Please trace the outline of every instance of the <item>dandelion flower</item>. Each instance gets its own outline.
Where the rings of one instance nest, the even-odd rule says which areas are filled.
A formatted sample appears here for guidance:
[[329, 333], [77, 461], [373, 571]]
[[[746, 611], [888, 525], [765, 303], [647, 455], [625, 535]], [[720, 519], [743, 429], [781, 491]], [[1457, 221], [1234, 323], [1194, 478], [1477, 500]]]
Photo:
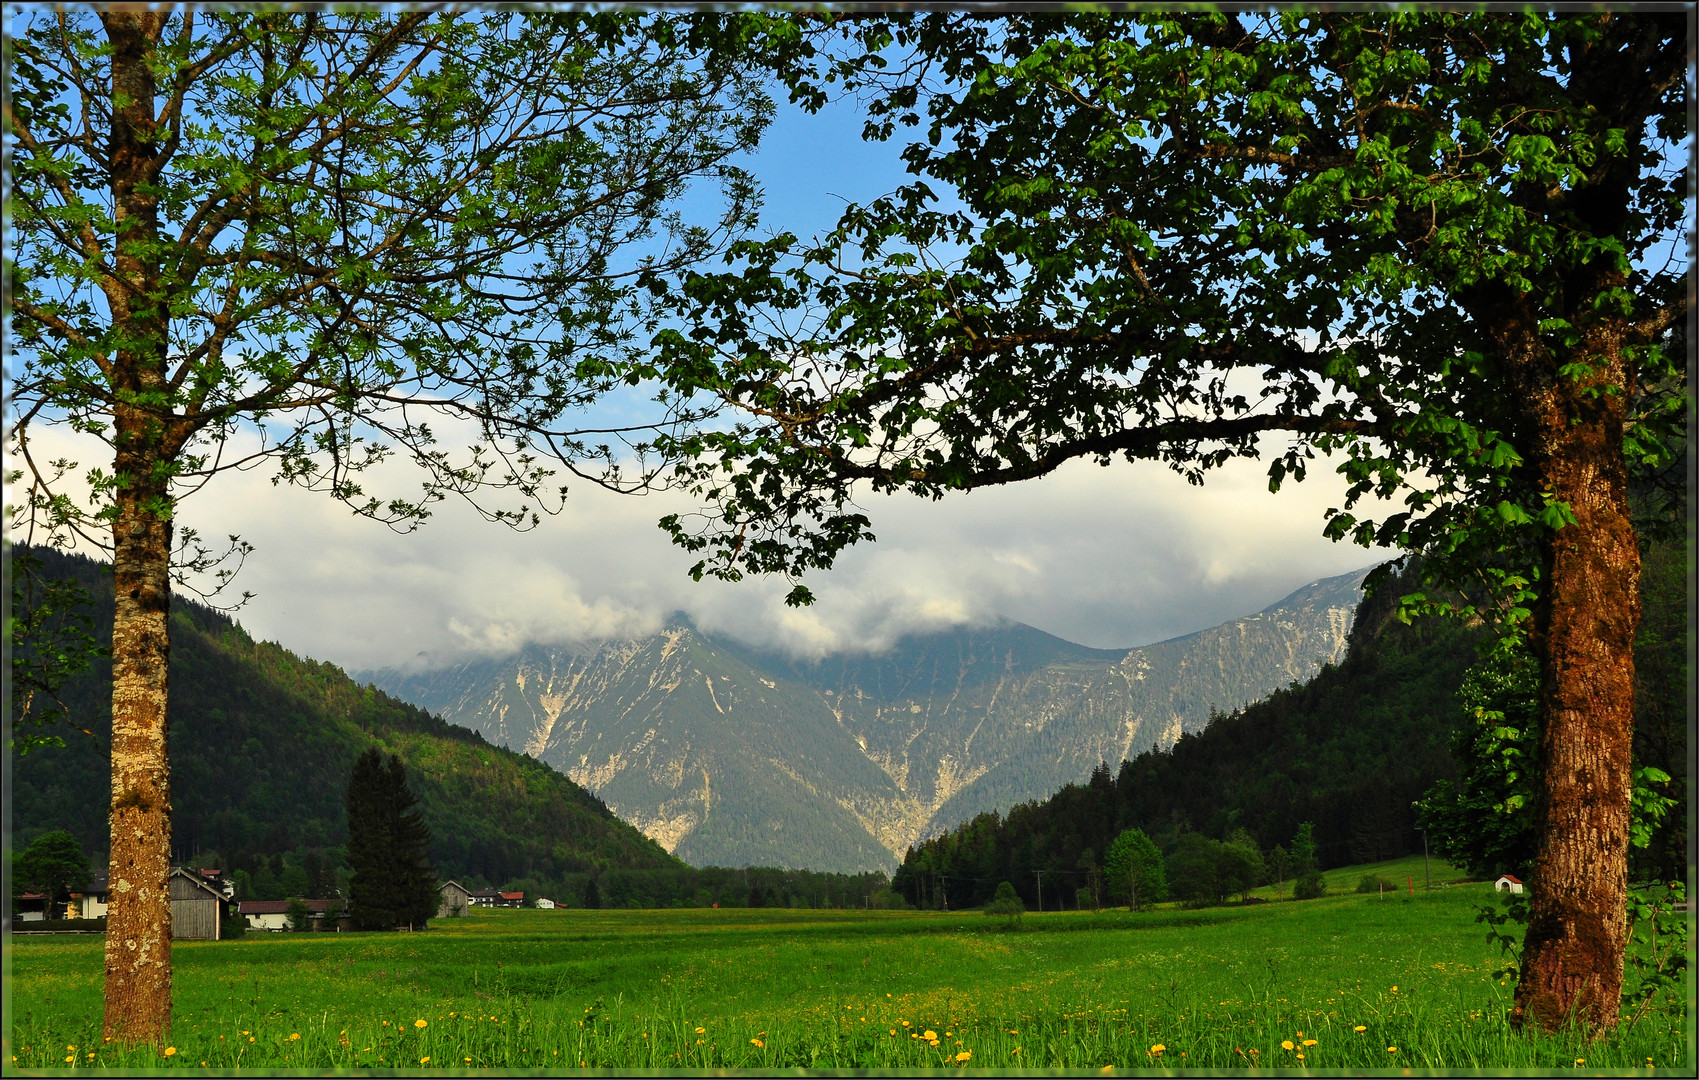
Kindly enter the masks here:
[[1578, 1066], [1585, 1063], [1585, 1058], [1576, 1058], [1574, 1064]]
[[1317, 1045], [1317, 1040], [1313, 1039], [1307, 1039], [1303, 1041], [1303, 1045], [1307, 1047]]
[[1281, 1044], [1282, 1048], [1289, 1051], [1294, 1049], [1294, 1043], [1290, 1040], [1283, 1040]]
[[1164, 1044], [1159, 1043], [1151, 1046], [1150, 1051], [1149, 1052], [1153, 1054], [1161, 1054], [1166, 1048]]
[[920, 1037], [927, 1040], [936, 1040], [938, 1036], [934, 1030], [926, 1029]]
[[694, 1033], [701, 1034], [705, 1033], [705, 1028], [702, 1027], [697, 1027]]
[[65, 1063], [73, 1063], [75, 1059], [74, 1058], [74, 1054], [68, 1055], [65, 1059]]
[[757, 1038], [752, 1038], [749, 1042], [757, 1048], [764, 1048], [764, 1042]]
[[289, 1041], [299, 1041], [301, 1037], [299, 1033], [292, 1033], [289, 1037]]
[[1357, 1025], [1354, 1029], [1355, 1032], [1361, 1033], [1366, 1031], [1366, 1025]]
[[470, 1057], [466, 1057], [463, 1059], [465, 1063], [470, 1064], [472, 1060]]
[[972, 1055], [970, 1051], [963, 1050], [955, 1055], [955, 1060], [959, 1063], [964, 1063], [971, 1059]]
[[1299, 1053], [1295, 1055], [1297, 1060], [1304, 1060], [1306, 1055]]
[[1397, 1046], [1390, 1046], [1387, 1048], [1387, 1052], [1392, 1053], [1397, 1053]]
[[900, 1025], [906, 1028], [910, 1026], [910, 1022], [903, 1020]]
[[428, 1022], [423, 1018], [415, 1020], [414, 1027], [418, 1029], [422, 1029], [426, 1027]]
[[173, 1056], [177, 1053], [177, 1049], [173, 1046], [169, 1046], [163, 1052], [165, 1057]]
[[421, 1058], [419, 1063], [422, 1065], [427, 1063], [432, 1059], [428, 1056], [426, 1056]]

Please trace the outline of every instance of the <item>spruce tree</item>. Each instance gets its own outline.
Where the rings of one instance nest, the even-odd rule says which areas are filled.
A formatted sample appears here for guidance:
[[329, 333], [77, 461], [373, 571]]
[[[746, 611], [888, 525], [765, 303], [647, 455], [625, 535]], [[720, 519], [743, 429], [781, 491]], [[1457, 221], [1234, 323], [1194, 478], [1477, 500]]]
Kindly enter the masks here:
[[1295, 836], [1291, 855], [1295, 877], [1294, 894], [1295, 899], [1310, 899], [1320, 897], [1325, 891], [1325, 880], [1320, 870], [1312, 823], [1306, 822], [1300, 825]]
[[421, 928], [438, 908], [436, 873], [427, 861], [431, 838], [398, 757], [370, 748], [356, 761], [348, 789], [349, 841], [347, 851], [353, 874], [350, 884], [350, 904], [355, 924], [361, 929], [391, 929], [404, 924]]
[[394, 895], [386, 773], [383, 753], [374, 747], [369, 749], [356, 761], [348, 787], [348, 833], [347, 858], [352, 871], [349, 900], [355, 926], [360, 929], [392, 929], [399, 922]]
[[391, 834], [396, 923], [422, 929], [439, 906], [437, 875], [428, 860], [431, 841], [430, 831], [417, 804], [417, 800], [407, 783], [404, 769], [397, 756], [391, 755], [388, 764], [387, 787]]

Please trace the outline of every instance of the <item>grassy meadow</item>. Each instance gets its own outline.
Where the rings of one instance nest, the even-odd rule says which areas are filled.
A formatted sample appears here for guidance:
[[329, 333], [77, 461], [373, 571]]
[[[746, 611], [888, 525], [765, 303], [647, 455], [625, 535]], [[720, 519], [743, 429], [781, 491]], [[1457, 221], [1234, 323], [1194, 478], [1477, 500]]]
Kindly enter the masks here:
[[[490, 911], [443, 921], [421, 934], [251, 934], [229, 943], [184, 942], [174, 947], [176, 1023], [165, 1053], [101, 1045], [100, 937], [14, 938], [10, 945], [9, 1071], [56, 1071], [106, 1068], [463, 1071], [478, 1069], [1012, 1069], [1539, 1070], [1687, 1072], [1686, 1010], [1662, 1003], [1629, 1029], [1592, 1044], [1576, 1036], [1530, 1037], [1510, 1030], [1504, 1020], [1512, 988], [1490, 977], [1500, 959], [1473, 918], [1490, 886], [1439, 884], [1456, 871], [1435, 864], [1435, 891], [1422, 892], [1421, 859], [1331, 872], [1329, 895], [1319, 900], [1207, 909], [1028, 914], [1015, 929], [979, 913], [702, 909], [654, 911]], [[1384, 897], [1350, 891], [1370, 870], [1418, 889]]]

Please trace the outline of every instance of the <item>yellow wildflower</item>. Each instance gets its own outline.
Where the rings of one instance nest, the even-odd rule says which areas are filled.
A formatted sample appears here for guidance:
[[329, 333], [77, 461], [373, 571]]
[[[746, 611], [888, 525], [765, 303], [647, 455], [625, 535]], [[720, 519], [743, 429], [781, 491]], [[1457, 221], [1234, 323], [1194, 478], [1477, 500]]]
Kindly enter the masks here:
[[1355, 1032], [1361, 1033], [1366, 1031], [1366, 1025], [1357, 1025], [1354, 1029]]
[[432, 1059], [428, 1056], [426, 1056], [421, 1058], [419, 1063], [422, 1065], [427, 1063]]
[[758, 1048], [764, 1048], [764, 1042], [757, 1038], [751, 1038], [750, 1043]]
[[1289, 1051], [1294, 1049], [1294, 1043], [1290, 1040], [1283, 1040], [1281, 1044], [1282, 1048]]
[[959, 1063], [964, 1063], [971, 1059], [971, 1051], [963, 1051], [955, 1054], [955, 1060]]
[[1387, 1048], [1387, 1052], [1392, 1053], [1397, 1053], [1397, 1046], [1390, 1046]]
[[289, 1037], [289, 1041], [299, 1041], [301, 1037], [299, 1033], [292, 1033]]
[[1161, 1054], [1166, 1048], [1164, 1044], [1159, 1043], [1153, 1045], [1150, 1049], [1150, 1053], [1155, 1054]]
[[415, 1020], [414, 1027], [418, 1029], [424, 1029], [427, 1025], [427, 1021], [423, 1018]]
[[177, 1049], [173, 1046], [171, 1046], [166, 1048], [163, 1052], [165, 1056], [173, 1056], [177, 1053]]
[[1303, 1041], [1303, 1045], [1307, 1047], [1317, 1045], [1317, 1040], [1313, 1039], [1307, 1039]]
[[701, 1027], [697, 1027], [695, 1030], [695, 1033], [700, 1034], [705, 1033], [705, 1028]]
[[923, 1032], [921, 1037], [926, 1040], [932, 1041], [938, 1038], [937, 1034], [934, 1030], [928, 1029]]

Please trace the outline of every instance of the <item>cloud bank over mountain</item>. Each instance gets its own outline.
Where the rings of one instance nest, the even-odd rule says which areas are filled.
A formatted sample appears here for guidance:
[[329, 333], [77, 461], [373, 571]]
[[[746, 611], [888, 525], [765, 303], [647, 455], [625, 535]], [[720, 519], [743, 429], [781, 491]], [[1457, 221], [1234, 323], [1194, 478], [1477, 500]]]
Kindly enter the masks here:
[[[692, 509], [679, 495], [619, 497], [584, 484], [574, 488], [563, 513], [526, 534], [489, 524], [466, 506], [445, 502], [425, 527], [406, 536], [358, 517], [325, 496], [273, 484], [264, 469], [221, 476], [182, 506], [181, 521], [209, 536], [237, 533], [256, 545], [237, 586], [257, 594], [240, 616], [253, 633], [355, 669], [443, 664], [510, 653], [522, 645], [640, 637], [656, 632], [672, 612], [684, 611], [703, 629], [805, 659], [843, 651], [881, 651], [906, 634], [987, 624], [1002, 615], [1090, 647], [1126, 648], [1189, 633], [1272, 603], [1306, 581], [1354, 570], [1390, 555], [1323, 539], [1323, 511], [1342, 502], [1344, 483], [1324, 466], [1272, 496], [1260, 462], [1234, 462], [1216, 472], [1201, 489], [1153, 464], [1072, 465], [1044, 480], [929, 502], [906, 496], [874, 497], [864, 501], [879, 541], [850, 550], [833, 571], [809, 578], [819, 602], [803, 610], [783, 606], [788, 583], [777, 579], [693, 583], [686, 574], [693, 557], [671, 546], [655, 523], [664, 513]], [[47, 429], [36, 435], [37, 452], [96, 462], [105, 449]], [[385, 491], [405, 491], [417, 480], [398, 468]]]

